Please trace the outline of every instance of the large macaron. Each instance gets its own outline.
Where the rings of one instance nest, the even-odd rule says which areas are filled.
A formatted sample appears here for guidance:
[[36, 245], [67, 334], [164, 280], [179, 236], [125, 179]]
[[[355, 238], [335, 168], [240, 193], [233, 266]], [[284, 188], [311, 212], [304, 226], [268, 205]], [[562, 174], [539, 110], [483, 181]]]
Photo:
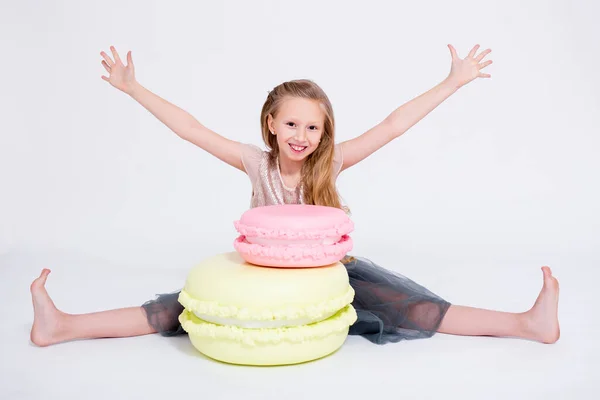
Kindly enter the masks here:
[[286, 204], [252, 208], [246, 212], [233, 224], [240, 235], [234, 240], [234, 247], [244, 258], [247, 262], [266, 267], [317, 267], [340, 261], [352, 249], [353, 243], [349, 234], [354, 228], [353, 222], [343, 210], [334, 207], [296, 204]]
[[236, 251], [214, 256], [204, 260], [191, 269], [179, 297], [179, 301], [185, 308], [178, 318], [195, 348], [208, 357], [228, 363], [248, 365], [275, 365], [294, 364], [314, 360], [329, 355], [340, 348], [347, 337], [349, 328], [357, 319], [356, 311], [352, 306], [354, 291], [350, 284], [346, 268], [339, 262], [319, 268], [267, 268], [247, 263]]

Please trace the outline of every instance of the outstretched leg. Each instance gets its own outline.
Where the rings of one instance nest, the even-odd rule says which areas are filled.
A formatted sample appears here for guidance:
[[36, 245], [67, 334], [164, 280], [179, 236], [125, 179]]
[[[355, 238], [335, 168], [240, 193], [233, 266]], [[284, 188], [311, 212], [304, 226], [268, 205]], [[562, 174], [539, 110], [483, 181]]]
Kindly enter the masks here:
[[462, 306], [451, 306], [446, 313], [437, 332], [459, 335], [482, 336], [498, 336], [519, 337], [539, 341], [545, 343], [554, 343], [560, 338], [560, 330], [557, 313], [558, 309], [559, 285], [557, 279], [553, 277], [550, 268], [543, 266], [543, 286], [535, 303], [531, 309], [523, 313], [512, 313], [495, 311]]
[[80, 339], [124, 337], [137, 336], [157, 332], [154, 328], [149, 325], [145, 310], [141, 307], [132, 307], [78, 315], [68, 314], [57, 309], [44, 287], [50, 270], [45, 268], [38, 278], [33, 281], [30, 287], [34, 311], [34, 322], [30, 333], [31, 341], [39, 346], [45, 346], [71, 340]]
[[560, 331], [557, 312], [558, 306], [559, 285], [548, 266], [542, 267], [543, 275], [543, 286], [534, 305], [530, 310], [520, 313], [512, 313], [488, 310], [451, 304], [421, 285], [398, 273], [381, 267], [368, 259], [359, 257], [345, 264], [349, 274], [350, 283], [355, 290], [353, 304], [359, 316], [358, 320], [350, 329], [350, 334], [360, 334], [375, 343], [382, 344], [408, 339], [429, 338], [437, 332], [458, 335], [477, 336], [519, 337], [547, 343], [554, 343], [560, 338]]

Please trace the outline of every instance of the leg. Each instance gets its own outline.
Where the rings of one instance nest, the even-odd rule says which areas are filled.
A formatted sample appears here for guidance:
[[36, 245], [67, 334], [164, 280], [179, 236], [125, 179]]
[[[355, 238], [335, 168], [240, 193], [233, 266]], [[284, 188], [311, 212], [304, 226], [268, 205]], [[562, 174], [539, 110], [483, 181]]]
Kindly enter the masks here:
[[437, 332], [459, 335], [482, 336], [504, 336], [519, 337], [539, 341], [545, 343], [554, 343], [560, 338], [560, 331], [557, 313], [558, 305], [559, 285], [548, 267], [542, 267], [544, 281], [542, 289], [533, 307], [525, 313], [510, 313], [460, 306], [451, 306], [447, 312]]
[[39, 346], [46, 346], [61, 342], [78, 339], [104, 338], [137, 336], [157, 332], [154, 328], [149, 325], [144, 309], [140, 307], [133, 307], [79, 315], [67, 314], [57, 309], [44, 286], [50, 270], [44, 269], [39, 277], [33, 281], [30, 287], [34, 311], [34, 321], [30, 336], [33, 343]]

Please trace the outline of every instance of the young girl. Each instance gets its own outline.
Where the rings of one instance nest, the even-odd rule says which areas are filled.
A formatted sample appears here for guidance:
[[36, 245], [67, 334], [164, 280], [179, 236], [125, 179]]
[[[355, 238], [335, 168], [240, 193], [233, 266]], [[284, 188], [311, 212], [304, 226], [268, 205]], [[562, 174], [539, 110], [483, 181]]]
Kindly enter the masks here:
[[[491, 77], [479, 71], [493, 61], [481, 62], [491, 49], [476, 55], [479, 45], [475, 46], [463, 60], [458, 57], [453, 46], [449, 45], [452, 61], [451, 70], [447, 78], [432, 89], [398, 108], [382, 122], [355, 139], [336, 144], [333, 110], [328, 98], [318, 85], [309, 80], [294, 80], [277, 85], [268, 95], [261, 112], [262, 137], [269, 151], [263, 151], [255, 146], [226, 139], [205, 127], [186, 112], [147, 90], [136, 81], [131, 53], [127, 53], [127, 65], [123, 64], [115, 48], [111, 46], [112, 60], [104, 51], [102, 64], [110, 76], [101, 78], [137, 101], [179, 136], [247, 174], [252, 184], [251, 207], [288, 203], [316, 204], [343, 208], [336, 190], [335, 181], [340, 172], [358, 163], [406, 131], [462, 86], [479, 77]], [[461, 335], [509, 336], [530, 339], [545, 343], [556, 343], [560, 334], [557, 314], [559, 285], [548, 267], [543, 267], [543, 287], [533, 307], [524, 313], [510, 313], [453, 305], [403, 276], [384, 269], [368, 259], [358, 257], [343, 259], [356, 295], [353, 303], [359, 318], [350, 329], [350, 334], [361, 335], [376, 344], [431, 337], [435, 332]], [[177, 321], [183, 307], [177, 301], [178, 292], [160, 295], [140, 306], [79, 315], [67, 314], [57, 309], [44, 287], [49, 271], [45, 268], [31, 285], [34, 313], [31, 340], [40, 347], [75, 339], [137, 336], [157, 332], [165, 336], [185, 333]]]

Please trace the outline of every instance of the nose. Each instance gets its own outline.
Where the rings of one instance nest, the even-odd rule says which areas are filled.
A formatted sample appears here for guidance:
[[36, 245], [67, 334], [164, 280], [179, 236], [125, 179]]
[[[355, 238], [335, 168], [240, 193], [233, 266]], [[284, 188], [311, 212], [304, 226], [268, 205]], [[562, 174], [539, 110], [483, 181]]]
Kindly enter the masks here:
[[298, 129], [296, 135], [295, 135], [298, 141], [305, 141], [307, 137], [307, 134], [305, 128], [301, 128], [303, 129]]

